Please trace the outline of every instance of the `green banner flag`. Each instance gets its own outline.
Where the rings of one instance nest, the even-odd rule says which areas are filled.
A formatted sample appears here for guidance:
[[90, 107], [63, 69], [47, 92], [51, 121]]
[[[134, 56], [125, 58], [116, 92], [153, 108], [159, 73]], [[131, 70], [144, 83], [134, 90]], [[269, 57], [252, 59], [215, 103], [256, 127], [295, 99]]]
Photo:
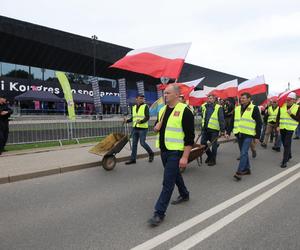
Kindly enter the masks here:
[[64, 96], [68, 106], [68, 115], [70, 120], [75, 120], [75, 110], [71, 88], [68, 80], [64, 72], [61, 72], [57, 71], [56, 74], [57, 77], [63, 90]]

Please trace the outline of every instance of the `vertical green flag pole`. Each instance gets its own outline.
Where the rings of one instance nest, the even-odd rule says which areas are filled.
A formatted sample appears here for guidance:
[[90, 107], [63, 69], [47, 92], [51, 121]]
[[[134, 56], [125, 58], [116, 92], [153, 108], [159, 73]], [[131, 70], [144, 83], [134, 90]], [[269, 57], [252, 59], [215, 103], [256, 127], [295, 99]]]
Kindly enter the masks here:
[[64, 72], [57, 71], [56, 74], [57, 77], [63, 90], [64, 96], [67, 103], [68, 113], [69, 119], [74, 121], [75, 119], [75, 109], [74, 104], [73, 97], [70, 85], [68, 80]]

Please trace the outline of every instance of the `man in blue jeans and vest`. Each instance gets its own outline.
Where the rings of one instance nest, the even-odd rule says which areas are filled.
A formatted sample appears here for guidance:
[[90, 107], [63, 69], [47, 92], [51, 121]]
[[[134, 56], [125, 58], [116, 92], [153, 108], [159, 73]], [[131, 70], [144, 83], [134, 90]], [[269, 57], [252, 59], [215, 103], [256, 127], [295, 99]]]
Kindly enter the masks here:
[[251, 95], [248, 93], [243, 93], [240, 98], [240, 105], [235, 108], [233, 119], [233, 132], [237, 138], [240, 151], [240, 160], [238, 168], [234, 176], [235, 180], [239, 181], [243, 175], [251, 175], [250, 164], [248, 153], [251, 143], [254, 139], [257, 144], [260, 138], [262, 125], [262, 121], [259, 109], [251, 101]]
[[179, 99], [180, 93], [179, 85], [171, 84], [165, 89], [164, 94], [166, 105], [160, 110], [157, 122], [153, 130], [158, 133], [157, 138], [156, 145], [161, 151], [161, 157], [164, 168], [163, 187], [159, 197], [156, 203], [153, 217], [148, 220], [148, 223], [152, 226], [158, 226], [163, 220], [173, 192], [175, 185], [177, 186], [179, 193], [179, 197], [171, 203], [174, 205], [189, 201], [189, 192], [186, 187], [184, 181], [180, 172], [180, 168], [185, 168], [187, 165], [190, 152], [194, 143], [194, 116], [186, 104], [181, 103]]
[[132, 116], [130, 119], [126, 119], [125, 122], [130, 123], [128, 122], [132, 122], [133, 126], [132, 135], [132, 148], [131, 159], [124, 164], [128, 164], [127, 165], [136, 163], [137, 151], [137, 145], [139, 140], [142, 147], [146, 150], [149, 155], [149, 162], [152, 162], [154, 158], [154, 154], [152, 150], [148, 144], [146, 143], [146, 139], [148, 128], [149, 113], [149, 109], [148, 107], [144, 102], [144, 95], [138, 95], [136, 98], [136, 103], [137, 104], [132, 107]]

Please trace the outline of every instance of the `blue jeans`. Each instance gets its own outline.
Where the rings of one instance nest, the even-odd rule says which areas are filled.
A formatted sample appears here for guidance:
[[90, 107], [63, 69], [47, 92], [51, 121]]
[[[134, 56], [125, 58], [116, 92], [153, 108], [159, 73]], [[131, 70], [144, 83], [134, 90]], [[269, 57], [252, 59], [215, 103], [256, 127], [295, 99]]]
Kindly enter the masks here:
[[153, 152], [149, 145], [146, 143], [146, 139], [147, 131], [149, 129], [137, 129], [133, 128], [132, 135], [132, 147], [131, 160], [136, 160], [137, 152], [137, 148], [138, 142], [140, 139], [140, 143], [143, 148], [147, 151], [149, 155], [153, 154]]
[[163, 187], [160, 195], [156, 203], [155, 208], [155, 214], [159, 215], [160, 217], [164, 217], [172, 195], [176, 183], [180, 195], [184, 198], [189, 196], [189, 193], [184, 183], [184, 181], [180, 172], [179, 166], [179, 162], [183, 152], [181, 151], [161, 151], [161, 157], [164, 168]]
[[281, 140], [281, 136], [279, 132], [278, 135], [275, 141], [274, 146], [274, 147], [279, 148], [280, 148], [282, 143]]
[[262, 128], [260, 140], [262, 143], [264, 140], [265, 134], [267, 126], [267, 124], [263, 123], [262, 126]]
[[237, 172], [243, 172], [249, 169], [250, 169], [250, 165], [248, 153], [250, 147], [251, 141], [252, 143], [253, 138], [249, 137], [239, 137], [238, 139], [238, 143], [240, 151], [240, 159], [238, 168]]
[[300, 137], [300, 123], [299, 123], [295, 132], [295, 136], [298, 137]]
[[209, 160], [217, 161], [216, 160], [218, 144], [217, 140], [215, 140], [218, 136], [219, 135], [219, 131], [211, 131], [203, 130], [202, 133], [201, 140], [201, 144], [203, 145], [207, 145], [207, 142], [210, 141], [210, 142], [214, 141], [214, 143], [212, 145], [212, 150], [211, 150], [208, 148], [206, 152], [207, 155]]

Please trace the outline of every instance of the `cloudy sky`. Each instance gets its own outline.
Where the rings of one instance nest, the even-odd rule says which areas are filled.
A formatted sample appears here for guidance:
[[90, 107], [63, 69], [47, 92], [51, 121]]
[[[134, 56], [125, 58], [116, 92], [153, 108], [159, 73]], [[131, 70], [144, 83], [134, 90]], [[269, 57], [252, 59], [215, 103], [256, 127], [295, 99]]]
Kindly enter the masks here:
[[289, 81], [292, 88], [300, 87], [300, 0], [254, 0], [250, 1], [230, 0], [153, 0], [149, 1], [135, 0], [106, 0], [67, 0], [36, 1], [30, 0], [23, 1], [9, 0], [1, 0], [0, 15], [6, 16], [46, 26], [89, 37], [94, 34], [101, 40], [133, 48], [141, 48], [164, 44], [182, 42], [192, 42], [192, 46], [186, 59], [190, 63], [247, 78], [253, 78], [258, 75], [264, 74], [272, 92], [279, 92], [285, 90]]

